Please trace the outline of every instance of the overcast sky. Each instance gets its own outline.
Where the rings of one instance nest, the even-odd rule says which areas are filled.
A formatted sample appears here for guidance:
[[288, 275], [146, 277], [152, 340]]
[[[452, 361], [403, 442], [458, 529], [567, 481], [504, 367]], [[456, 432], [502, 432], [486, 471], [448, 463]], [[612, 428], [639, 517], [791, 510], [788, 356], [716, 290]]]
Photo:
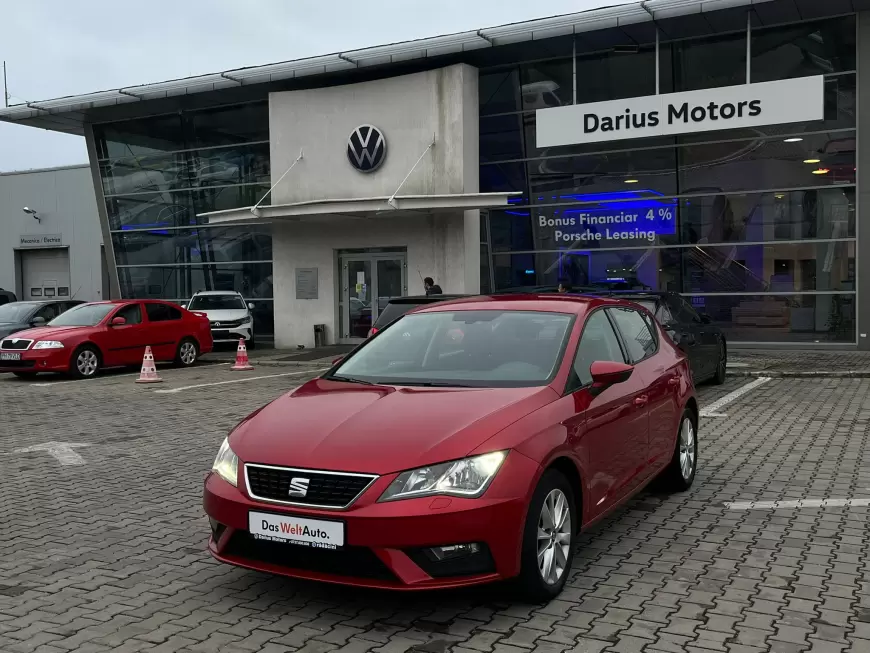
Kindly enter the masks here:
[[[92, 0], [72, 4], [67, 0], [31, 0], [3, 6], [0, 22], [0, 60], [6, 60], [10, 104], [54, 98], [298, 58], [473, 29], [623, 3], [627, 0], [396, 0], [150, 0], [143, 2]], [[0, 122], [0, 172], [87, 162], [83, 138]]]

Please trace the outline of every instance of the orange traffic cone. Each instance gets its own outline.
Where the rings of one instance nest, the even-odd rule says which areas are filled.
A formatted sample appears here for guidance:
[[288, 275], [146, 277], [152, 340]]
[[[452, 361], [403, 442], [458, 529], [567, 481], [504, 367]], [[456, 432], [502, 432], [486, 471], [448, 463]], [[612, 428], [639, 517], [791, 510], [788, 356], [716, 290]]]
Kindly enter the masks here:
[[229, 369], [236, 371], [246, 371], [255, 369], [250, 365], [244, 339], [240, 337], [235, 364]]
[[142, 366], [139, 378], [136, 381], [136, 383], [155, 383], [162, 382], [162, 378], [157, 373], [155, 362], [150, 346], [147, 345], [143, 358]]

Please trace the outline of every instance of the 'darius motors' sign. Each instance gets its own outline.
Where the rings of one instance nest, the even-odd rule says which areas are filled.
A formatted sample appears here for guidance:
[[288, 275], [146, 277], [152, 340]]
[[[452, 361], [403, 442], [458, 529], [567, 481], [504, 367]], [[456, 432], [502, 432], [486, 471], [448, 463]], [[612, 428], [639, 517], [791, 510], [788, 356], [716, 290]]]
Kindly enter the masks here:
[[780, 81], [727, 87], [542, 109], [536, 111], [537, 143], [538, 148], [710, 131], [819, 120], [824, 120], [824, 77], [817, 76]]

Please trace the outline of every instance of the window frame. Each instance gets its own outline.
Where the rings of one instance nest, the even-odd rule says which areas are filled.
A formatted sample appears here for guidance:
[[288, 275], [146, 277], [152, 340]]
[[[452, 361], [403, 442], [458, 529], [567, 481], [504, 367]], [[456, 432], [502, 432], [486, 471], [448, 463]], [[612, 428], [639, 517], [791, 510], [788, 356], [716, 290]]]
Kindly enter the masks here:
[[580, 334], [571, 359], [569, 371], [564, 391], [563, 396], [569, 395], [586, 388], [591, 387], [592, 383], [583, 384], [576, 372], [575, 365], [580, 350], [580, 346], [587, 327], [593, 315], [599, 312], [603, 312], [605, 317], [614, 333], [622, 355], [624, 364], [629, 364], [627, 350], [613, 319], [607, 311], [608, 306], [602, 306], [589, 311], [586, 315], [582, 325]]
[[605, 310], [610, 311], [623, 310], [638, 313], [640, 317], [650, 332], [653, 342], [655, 346], [654, 350], [648, 353], [642, 358], [636, 361], [630, 361], [629, 350], [625, 337], [620, 328], [616, 319], [613, 315], [608, 315], [613, 325], [622, 344], [627, 364], [635, 366], [648, 360], [660, 352], [660, 344], [657, 330], [651, 327], [656, 323], [653, 317], [651, 326], [649, 319], [649, 312], [643, 307], [636, 308], [632, 306], [621, 306], [608, 306]]

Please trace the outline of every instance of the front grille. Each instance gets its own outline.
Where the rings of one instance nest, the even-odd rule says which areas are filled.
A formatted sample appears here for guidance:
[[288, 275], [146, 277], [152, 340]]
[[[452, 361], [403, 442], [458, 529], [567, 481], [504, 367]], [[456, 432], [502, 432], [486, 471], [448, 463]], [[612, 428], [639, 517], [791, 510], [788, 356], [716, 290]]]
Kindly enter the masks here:
[[220, 328], [235, 328], [240, 326], [248, 320], [243, 319], [238, 320], [222, 321], [212, 321], [209, 325], [213, 328], [217, 327]]
[[22, 339], [18, 339], [17, 341], [13, 341], [13, 339], [7, 339], [0, 342], [0, 349], [9, 350], [27, 350], [34, 340]]
[[337, 550], [327, 550], [285, 543], [254, 539], [247, 531], [238, 531], [231, 537], [227, 547], [220, 553], [228, 557], [236, 557], [252, 561], [259, 561], [287, 568], [350, 577], [395, 581], [399, 580], [370, 549], [363, 547], [347, 547]]
[[[373, 475], [352, 474], [307, 470], [303, 469], [270, 467], [248, 463], [245, 467], [249, 492], [253, 498], [275, 501], [297, 505], [338, 509], [346, 508], [353, 503], [356, 499], [377, 477]], [[290, 491], [291, 479], [308, 479], [308, 486], [305, 496], [291, 496]]]

